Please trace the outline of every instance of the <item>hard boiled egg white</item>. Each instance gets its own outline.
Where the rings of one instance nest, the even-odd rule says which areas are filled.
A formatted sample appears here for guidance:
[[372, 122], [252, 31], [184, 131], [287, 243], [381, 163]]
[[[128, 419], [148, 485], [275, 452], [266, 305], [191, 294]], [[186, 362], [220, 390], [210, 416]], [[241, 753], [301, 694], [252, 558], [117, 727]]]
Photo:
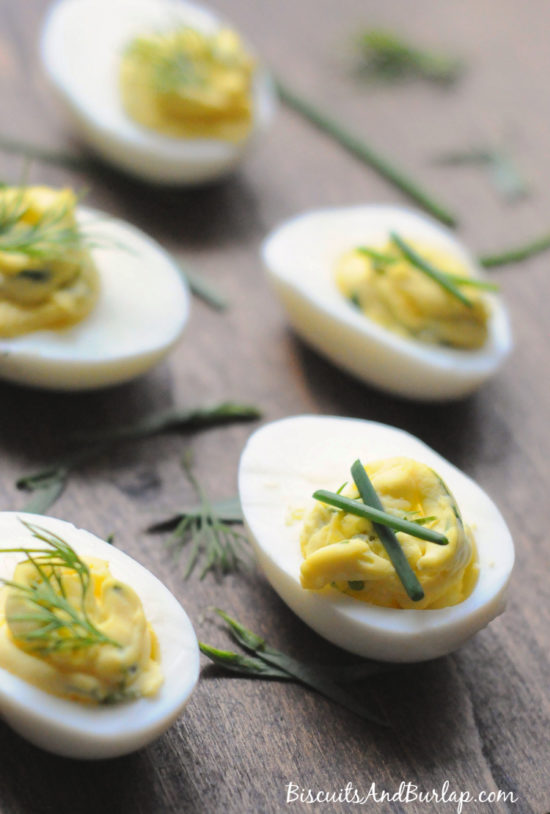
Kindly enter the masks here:
[[[109, 758], [135, 751], [157, 738], [174, 722], [186, 704], [198, 678], [199, 666], [198, 643], [189, 618], [177, 600], [159, 580], [132, 558], [88, 532], [61, 520], [34, 515], [0, 512], [0, 547], [36, 547], [36, 541], [20, 519], [42, 527], [66, 540], [81, 557], [95, 557], [108, 561], [112, 575], [132, 587], [140, 598], [147, 618], [158, 639], [164, 682], [156, 695], [118, 704], [102, 706], [89, 706], [50, 695], [0, 667], [0, 714], [13, 729], [39, 747], [61, 755], [78, 758]], [[24, 555], [10, 553], [4, 554], [0, 551], [0, 576], [11, 579], [16, 564]]]
[[76, 220], [83, 231], [99, 244], [90, 250], [99, 273], [101, 289], [98, 302], [88, 317], [73, 327], [62, 331], [39, 331], [9, 339], [0, 339], [0, 377], [26, 385], [65, 390], [84, 390], [122, 383], [141, 375], [162, 359], [179, 339], [189, 314], [189, 296], [187, 286], [174, 261], [162, 247], [137, 228], [92, 209], [78, 207]]
[[[507, 588], [514, 561], [514, 548], [510, 533], [497, 507], [477, 484], [421, 441], [405, 432], [380, 423], [335, 417], [299, 416], [278, 421], [263, 427], [251, 436], [241, 458], [239, 477], [239, 491], [245, 520], [261, 566], [271, 585], [295, 613], [318, 633], [337, 645], [361, 656], [393, 662], [412, 662], [435, 658], [455, 650], [504, 610]], [[300, 548], [301, 516], [313, 506], [313, 491], [323, 488], [333, 491], [350, 478], [350, 465], [359, 457], [363, 463], [393, 456], [405, 456], [427, 464], [440, 475], [456, 498], [465, 523], [472, 528], [479, 554], [479, 578], [471, 595], [459, 605], [436, 610], [396, 609], [371, 605], [335, 591], [331, 596], [303, 589], [300, 583], [301, 552]]]
[[263, 244], [262, 255], [271, 283], [298, 335], [340, 367], [367, 382], [397, 395], [426, 400], [441, 400], [461, 397], [470, 393], [498, 370], [511, 348], [511, 333], [506, 311], [497, 295], [488, 296], [491, 311], [488, 340], [481, 349], [473, 351], [436, 346], [400, 336], [366, 317], [341, 295], [334, 280], [335, 263], [343, 254], [358, 246], [384, 247], [393, 230], [404, 237], [447, 251], [463, 263], [474, 277], [481, 277], [481, 271], [475, 261], [449, 231], [427, 216], [402, 207], [379, 205], [313, 211], [290, 220], [271, 233]]
[[185, 25], [205, 33], [213, 33], [223, 24], [214, 14], [204, 8], [180, 0], [62, 0], [54, 5], [47, 18], [42, 39], [42, 53], [43, 63], [57, 93], [83, 138], [96, 152], [109, 162], [136, 176], [155, 183], [193, 185], [213, 180], [229, 173], [256, 139], [267, 127], [274, 112], [275, 96], [271, 81], [262, 67], [257, 67], [253, 91], [254, 101], [254, 121], [249, 137], [238, 143], [212, 139], [176, 139], [157, 134], [134, 123], [123, 110], [119, 92], [119, 62], [125, 48], [136, 36]]

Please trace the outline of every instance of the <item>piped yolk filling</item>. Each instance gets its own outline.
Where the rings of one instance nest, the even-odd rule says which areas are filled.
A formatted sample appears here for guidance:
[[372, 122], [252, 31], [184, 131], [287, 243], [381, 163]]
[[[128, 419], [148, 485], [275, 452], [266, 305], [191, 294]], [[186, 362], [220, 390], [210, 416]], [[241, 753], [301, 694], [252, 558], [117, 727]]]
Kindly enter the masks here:
[[[338, 259], [335, 270], [336, 284], [343, 295], [357, 306], [367, 317], [394, 332], [430, 344], [439, 344], [472, 351], [481, 347], [487, 342], [489, 311], [485, 297], [473, 287], [463, 287], [471, 306], [466, 305], [396, 252], [395, 247], [389, 243], [375, 249], [380, 253], [397, 259], [389, 264], [379, 262], [357, 249], [347, 252]], [[434, 266], [449, 274], [468, 277], [468, 269], [447, 252], [427, 246], [418, 245], [411, 241], [411, 245]]]
[[188, 27], [181, 27], [170, 32], [146, 35], [136, 38], [126, 49], [120, 65], [120, 89], [122, 102], [127, 114], [136, 122], [147, 128], [175, 138], [213, 138], [237, 143], [248, 136], [252, 122], [252, 88], [254, 64], [235, 32], [224, 28], [209, 36]]
[[59, 330], [67, 328], [83, 320], [96, 304], [99, 292], [99, 276], [89, 251], [81, 242], [75, 218], [76, 197], [70, 189], [56, 190], [46, 187], [13, 187], [0, 190], [0, 338], [10, 338], [44, 329]]
[[[426, 527], [439, 531], [447, 537], [448, 545], [442, 546], [397, 531], [397, 538], [424, 591], [424, 599], [414, 603], [408, 596], [371, 522], [318, 502], [305, 518], [301, 536], [301, 551], [304, 559], [301, 568], [301, 583], [304, 588], [315, 591], [338, 590], [359, 600], [384, 607], [432, 609], [455, 605], [463, 601], [472, 592], [478, 577], [477, 553], [472, 532], [464, 525], [454, 498], [438, 475], [426, 465], [407, 458], [397, 457], [371, 463], [365, 467], [386, 511], [411, 521], [426, 520]], [[354, 485], [345, 488], [341, 494], [356, 499], [359, 495]]]
[[[32, 620], [33, 608], [20, 588], [4, 587], [0, 593], [0, 666], [17, 676], [49, 693], [83, 703], [112, 703], [155, 694], [163, 682], [158, 641], [146, 618], [141, 601], [133, 589], [111, 575], [108, 564], [100, 560], [85, 560], [90, 572], [90, 586], [83, 599], [88, 618], [103, 635], [113, 642], [47, 651], [47, 637], [38, 636], [34, 639], [28, 635], [38, 630], [38, 623]], [[65, 568], [57, 568], [67, 600], [73, 607], [80, 609], [83, 601], [82, 586], [75, 571]], [[27, 560], [17, 565], [12, 580], [19, 585], [32, 587], [37, 585], [37, 571]]]

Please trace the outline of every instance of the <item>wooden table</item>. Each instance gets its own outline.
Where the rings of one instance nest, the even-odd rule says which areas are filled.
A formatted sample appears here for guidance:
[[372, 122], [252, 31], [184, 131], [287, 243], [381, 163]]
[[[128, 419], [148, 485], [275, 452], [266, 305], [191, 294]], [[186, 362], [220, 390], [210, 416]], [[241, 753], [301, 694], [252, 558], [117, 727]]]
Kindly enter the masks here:
[[[511, 311], [517, 346], [505, 370], [475, 396], [454, 405], [427, 406], [394, 399], [351, 380], [296, 340], [268, 288], [258, 258], [259, 241], [276, 223], [307, 208], [372, 201], [402, 202], [399, 193], [290, 111], [281, 110], [271, 132], [234, 178], [213, 188], [190, 192], [154, 190], [105, 169], [83, 175], [39, 162], [32, 167], [31, 182], [90, 187], [88, 201], [147, 230], [168, 248], [179, 252], [230, 299], [231, 308], [221, 316], [196, 300], [184, 340], [167, 363], [134, 384], [95, 394], [62, 396], [0, 385], [1, 470], [0, 489], [3, 509], [20, 509], [24, 497], [14, 489], [14, 478], [61, 453], [69, 430], [114, 425], [170, 404], [189, 405], [231, 397], [263, 406], [266, 421], [307, 411], [378, 419], [412, 431], [468, 473], [498, 502], [512, 530], [517, 548], [517, 563], [507, 612], [452, 656], [371, 680], [365, 686], [391, 718], [391, 728], [383, 731], [297, 685], [224, 678], [207, 669], [183, 717], [162, 739], [135, 755], [107, 762], [81, 763], [53, 757], [30, 746], [4, 726], [0, 727], [1, 812], [209, 812], [352, 811], [358, 806], [285, 804], [287, 784], [331, 792], [351, 783], [359, 789], [397, 792], [402, 782], [440, 791], [446, 779], [454, 791], [513, 791], [517, 803], [470, 803], [463, 811], [544, 814], [550, 810], [550, 610], [548, 525], [550, 437], [549, 339], [550, 253], [495, 273]], [[217, 2], [287, 80], [327, 106], [420, 178], [460, 214], [461, 235], [475, 251], [494, 251], [548, 229], [550, 202], [548, 6], [501, 0], [465, 0], [453, 3], [361, 0], [262, 0]], [[258, 574], [184, 581], [159, 539], [144, 533], [144, 528], [192, 498], [178, 463], [183, 450], [193, 449], [199, 476], [214, 498], [235, 494], [237, 461], [251, 427], [241, 425], [183, 437], [171, 435], [120, 447], [74, 475], [52, 513], [105, 536], [114, 531], [116, 543], [154, 571], [184, 603], [202, 639], [223, 646], [227, 639], [203, 611], [216, 603], [283, 650], [308, 658], [329, 661], [341, 655], [297, 620]], [[47, 0], [0, 1], [0, 132], [55, 148], [73, 147], [70, 129], [59, 116], [41, 72], [36, 45]], [[420, 41], [456, 51], [467, 60], [468, 71], [456, 88], [446, 91], [419, 81], [393, 87], [360, 84], [353, 76], [348, 45], [359, 24], [394, 26]], [[532, 196], [513, 205], [503, 203], [479, 169], [439, 167], [433, 161], [441, 152], [487, 144], [508, 148], [532, 183]], [[371, 802], [363, 809], [375, 812], [454, 812], [456, 804]], [[10, 183], [20, 178], [21, 160], [0, 152], [0, 176]]]

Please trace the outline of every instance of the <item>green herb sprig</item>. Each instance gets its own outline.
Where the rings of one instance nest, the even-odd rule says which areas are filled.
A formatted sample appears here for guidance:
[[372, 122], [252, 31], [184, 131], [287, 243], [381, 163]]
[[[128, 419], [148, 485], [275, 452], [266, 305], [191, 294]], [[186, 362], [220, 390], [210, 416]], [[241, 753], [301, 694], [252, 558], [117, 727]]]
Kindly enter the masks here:
[[[452, 288], [462, 286], [490, 292], [499, 292], [499, 285], [472, 277], [457, 275], [437, 268], [424, 258], [399, 236], [393, 233], [392, 238], [405, 256], [415, 267], [422, 271], [444, 287], [451, 286]], [[382, 269], [399, 261], [400, 258], [365, 246], [358, 246], [355, 251], [369, 258], [377, 269]], [[415, 262], [411, 259], [414, 255]]]
[[337, 493], [325, 490], [316, 490], [313, 495], [314, 499], [348, 513], [408, 534], [417, 538], [440, 545], [448, 544], [447, 538], [442, 534], [434, 530], [423, 527], [423, 523], [429, 522], [432, 518], [423, 518], [419, 521], [408, 520], [389, 513], [373, 504], [364, 505], [354, 499], [342, 496]]
[[84, 433], [75, 434], [73, 439], [88, 443], [111, 443], [116, 441], [139, 440], [158, 434], [176, 431], [185, 432], [233, 423], [245, 421], [255, 420], [261, 417], [261, 412], [257, 407], [230, 401], [223, 402], [190, 408], [172, 408], [152, 413], [144, 418], [117, 427]]
[[361, 57], [360, 69], [363, 74], [391, 82], [417, 77], [441, 84], [450, 85], [458, 79], [464, 68], [462, 61], [446, 54], [425, 49], [412, 44], [393, 32], [381, 29], [371, 29], [361, 32], [356, 39], [357, 47]]
[[186, 432], [238, 422], [254, 420], [261, 416], [259, 409], [254, 406], [225, 401], [217, 404], [200, 406], [193, 408], [173, 408], [152, 413], [141, 419], [123, 426], [81, 435], [80, 439], [86, 446], [69, 454], [41, 470], [19, 478], [16, 483], [17, 488], [34, 494], [22, 509], [28, 512], [45, 514], [62, 493], [72, 472], [110, 450], [113, 443], [141, 440], [163, 433], [172, 432]]
[[201, 581], [210, 571], [219, 576], [234, 572], [250, 561], [248, 539], [245, 534], [232, 527], [242, 522], [242, 512], [237, 498], [212, 503], [192, 472], [189, 457], [185, 456], [182, 462], [184, 470], [200, 501], [197, 506], [184, 509], [173, 517], [155, 524], [147, 529], [151, 533], [174, 529], [167, 545], [179, 554], [189, 544], [189, 555], [184, 573], [184, 579], [189, 578], [201, 558], [205, 561], [200, 574]]
[[[424, 597], [424, 592], [405, 555], [393, 530], [387, 526], [373, 521], [373, 527], [381, 541], [409, 598], [413, 601], [421, 601]], [[351, 473], [360, 496], [364, 504], [383, 511], [382, 503], [360, 460], [356, 460], [352, 466]], [[417, 531], [428, 531], [419, 526]]]
[[529, 195], [529, 186], [509, 156], [500, 150], [485, 148], [477, 148], [469, 150], [451, 152], [438, 157], [436, 164], [454, 167], [469, 165], [480, 167], [487, 171], [494, 187], [504, 200], [512, 202]]
[[204, 76], [197, 61], [193, 59], [183, 45], [171, 36], [159, 33], [154, 38], [146, 37], [137, 37], [126, 49], [126, 56], [139, 61], [151, 69], [151, 81], [156, 92], [166, 94], [183, 88], [200, 86], [204, 84]]
[[[316, 691], [362, 718], [385, 726], [388, 722], [381, 712], [365, 694], [360, 698], [342, 687], [335, 679], [333, 670], [326, 672], [317, 665], [309, 665], [272, 647], [262, 638], [246, 628], [222, 610], [216, 608], [216, 612], [223, 619], [232, 638], [246, 651], [253, 655], [245, 657], [241, 654], [219, 650], [201, 642], [199, 644], [201, 651], [218, 666], [251, 678], [271, 678], [298, 682]], [[367, 666], [368, 671], [352, 676], [344, 672], [343, 679], [347, 680], [360, 678], [387, 670], [387, 666], [369, 662]]]
[[[24, 553], [36, 573], [36, 579], [29, 585], [1, 578], [3, 584], [20, 592], [30, 606], [28, 611], [6, 616], [9, 623], [34, 623], [28, 632], [16, 633], [18, 637], [43, 654], [64, 650], [71, 650], [101, 644], [109, 644], [120, 648], [119, 643], [102, 633], [90, 620], [85, 604], [90, 584], [90, 573], [87, 565], [67, 542], [57, 535], [42, 527], [22, 520], [23, 525], [29, 530], [34, 538], [46, 544], [48, 548], [38, 547], [25, 547], [3, 548], [2, 552]], [[63, 568], [76, 573], [80, 586], [80, 601], [77, 607], [67, 600], [63, 579]]]
[[422, 256], [396, 233], [392, 232], [390, 237], [392, 241], [403, 254], [408, 261], [438, 284], [464, 305], [469, 308], [473, 307], [472, 301], [461, 292], [458, 286], [452, 280], [448, 274], [442, 272]]
[[212, 284], [201, 275], [180, 264], [181, 271], [193, 295], [204, 302], [213, 309], [220, 312], [225, 311], [228, 307], [228, 300], [214, 288]]
[[35, 160], [44, 163], [59, 166], [68, 169], [79, 171], [86, 171], [92, 169], [96, 166], [95, 162], [90, 158], [85, 157], [69, 151], [64, 152], [47, 148], [40, 145], [13, 137], [0, 134], [0, 151], [10, 154], [19, 155], [28, 160]]
[[[100, 230], [94, 234], [93, 226], [102, 222], [99, 218], [83, 227], [77, 223], [65, 222], [72, 210], [72, 204], [51, 205], [34, 223], [26, 223], [23, 219], [29, 206], [25, 201], [26, 184], [21, 184], [11, 200], [0, 199], [0, 251], [23, 254], [32, 260], [50, 260], [64, 255], [68, 252], [97, 248], [115, 248], [129, 251], [127, 247], [113, 240], [102, 237]], [[25, 269], [19, 274], [35, 282], [41, 282], [49, 276], [50, 272], [46, 269]], [[78, 197], [77, 201], [84, 197], [85, 193], [81, 193]]]
[[24, 187], [21, 187], [21, 193], [15, 196], [11, 202], [2, 201], [0, 208], [0, 251], [5, 252], [21, 253], [31, 258], [38, 258], [58, 256], [69, 250], [82, 248], [84, 241], [84, 237], [81, 230], [77, 224], [64, 224], [70, 209], [69, 205], [55, 206], [45, 212], [35, 223], [27, 224], [21, 221], [27, 208], [24, 202]]
[[449, 226], [455, 226], [458, 220], [449, 210], [390, 160], [384, 157], [359, 137], [350, 131], [334, 117], [288, 87], [285, 83], [278, 79], [275, 84], [282, 102], [299, 114], [320, 130], [327, 134], [362, 162], [373, 169], [439, 220]]
[[524, 244], [504, 251], [499, 253], [483, 255], [479, 259], [480, 264], [486, 268], [492, 268], [522, 262], [538, 254], [550, 249], [550, 232]]

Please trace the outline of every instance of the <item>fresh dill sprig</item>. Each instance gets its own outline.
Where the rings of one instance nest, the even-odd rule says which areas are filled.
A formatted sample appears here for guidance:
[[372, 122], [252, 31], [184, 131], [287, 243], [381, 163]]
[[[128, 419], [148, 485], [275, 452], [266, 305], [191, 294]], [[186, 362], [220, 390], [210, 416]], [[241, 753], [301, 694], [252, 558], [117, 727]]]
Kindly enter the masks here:
[[366, 660], [358, 664], [343, 667], [340, 671], [318, 665], [308, 664], [272, 647], [261, 637], [249, 630], [222, 610], [215, 609], [216, 613], [223, 619], [231, 636], [250, 656], [221, 650], [199, 642], [200, 651], [218, 666], [250, 678], [290, 680], [299, 683], [321, 694], [362, 718], [383, 725], [387, 725], [387, 720], [373, 702], [369, 694], [356, 695], [340, 685], [341, 681], [358, 680], [387, 670], [389, 666]]
[[84, 171], [93, 169], [96, 165], [93, 159], [82, 156], [72, 152], [64, 152], [52, 149], [30, 142], [21, 139], [0, 134], [0, 151], [10, 154], [19, 155], [26, 159], [54, 165], [78, 171]]
[[449, 85], [455, 82], [461, 74], [464, 66], [461, 60], [453, 56], [419, 47], [410, 43], [396, 33], [382, 29], [369, 29], [361, 32], [356, 38], [356, 45], [361, 58], [360, 70], [363, 75], [391, 82], [405, 80], [417, 77], [441, 84]]
[[398, 168], [394, 162], [379, 153], [360, 137], [352, 132], [332, 115], [311, 102], [305, 97], [297, 93], [279, 79], [275, 83], [279, 96], [283, 103], [306, 119], [317, 128], [327, 134], [353, 155], [403, 192], [439, 220], [449, 226], [456, 226], [457, 221], [454, 215], [419, 184]]
[[437, 164], [455, 167], [468, 165], [480, 167], [486, 169], [495, 188], [505, 200], [512, 202], [525, 197], [529, 194], [529, 185], [519, 172], [511, 158], [504, 151], [488, 148], [474, 148], [469, 150], [457, 151], [444, 154], [437, 159]]
[[152, 413], [142, 419], [112, 428], [74, 435], [74, 438], [89, 444], [106, 443], [117, 441], [142, 439], [157, 434], [172, 431], [178, 431], [182, 432], [237, 422], [254, 420], [261, 417], [261, 411], [255, 406], [228, 401], [214, 404], [209, 404], [192, 408], [171, 408]]
[[79, 440], [86, 445], [36, 472], [23, 476], [16, 481], [16, 488], [34, 493], [22, 510], [44, 515], [62, 493], [72, 472], [76, 469], [110, 450], [114, 442], [125, 442], [141, 440], [166, 432], [186, 432], [233, 423], [254, 420], [261, 416], [261, 411], [255, 406], [226, 401], [221, 403], [190, 408], [173, 408], [152, 413], [145, 417], [118, 427], [101, 430], [78, 436], [75, 440]]
[[[71, 650], [101, 644], [108, 644], [119, 647], [119, 643], [102, 633], [90, 620], [86, 607], [86, 599], [91, 579], [88, 567], [69, 544], [53, 532], [34, 524], [21, 520], [34, 538], [44, 543], [47, 547], [25, 547], [3, 548], [2, 552], [23, 553], [37, 574], [29, 585], [0, 577], [2, 583], [20, 593], [29, 610], [10, 614], [8, 605], [7, 620], [10, 625], [22, 626], [22, 630], [13, 635], [41, 653], [46, 654], [63, 650]], [[73, 605], [67, 598], [64, 582], [64, 570], [76, 574], [80, 587], [79, 605]]]
[[236, 571], [249, 560], [248, 539], [244, 533], [235, 529], [232, 525], [242, 523], [242, 514], [238, 500], [211, 502], [192, 471], [189, 456], [184, 456], [182, 463], [186, 476], [194, 489], [199, 501], [197, 506], [180, 511], [175, 517], [155, 524], [147, 530], [152, 533], [174, 528], [167, 545], [180, 554], [188, 544], [190, 551], [184, 574], [184, 579], [189, 578], [201, 558], [204, 562], [200, 575], [201, 580], [211, 571], [220, 576]]
[[[24, 184], [15, 188], [17, 193], [11, 196], [0, 195], [0, 252], [18, 253], [26, 256], [31, 260], [44, 260], [49, 261], [64, 256], [68, 252], [97, 248], [114, 248], [129, 251], [128, 247], [115, 241], [102, 237], [99, 229], [97, 235], [92, 231], [94, 226], [102, 221], [98, 218], [82, 227], [77, 221], [71, 222], [74, 205], [79, 203], [86, 193], [82, 192], [76, 197], [76, 201], [52, 205], [42, 213], [35, 222], [25, 222], [24, 218], [31, 204], [26, 201], [25, 197], [28, 186]], [[19, 273], [30, 279], [40, 283], [49, 272], [41, 269], [26, 269]]]
[[153, 37], [137, 37], [126, 49], [126, 56], [137, 60], [151, 69], [151, 79], [154, 89], [159, 93], [164, 94], [177, 91], [183, 88], [200, 86], [205, 83], [205, 77], [198, 67], [196, 60], [191, 57], [178, 34], [184, 33], [186, 28], [166, 34], [158, 34]]
[[41, 215], [35, 223], [26, 223], [22, 220], [28, 208], [24, 198], [25, 188], [21, 186], [20, 191], [10, 202], [4, 198], [0, 204], [0, 251], [24, 254], [30, 258], [57, 257], [68, 251], [81, 249], [84, 241], [82, 231], [78, 225], [65, 222], [72, 208], [69, 204], [52, 207]]
[[221, 312], [226, 310], [228, 306], [228, 302], [226, 298], [216, 290], [210, 282], [196, 272], [191, 270], [184, 265], [180, 263], [179, 266], [192, 294], [208, 305], [213, 309]]

